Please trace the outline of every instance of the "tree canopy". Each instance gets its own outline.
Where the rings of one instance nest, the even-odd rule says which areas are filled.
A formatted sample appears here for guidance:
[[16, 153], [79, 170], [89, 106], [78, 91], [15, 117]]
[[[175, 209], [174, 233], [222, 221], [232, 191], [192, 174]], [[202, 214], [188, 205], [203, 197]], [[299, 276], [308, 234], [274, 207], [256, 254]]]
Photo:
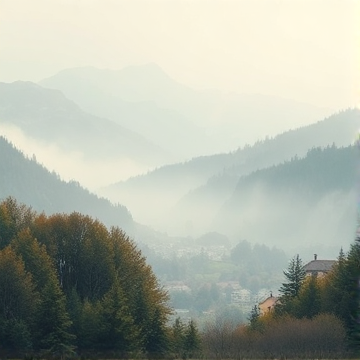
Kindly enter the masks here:
[[116, 351], [119, 355], [134, 351], [147, 353], [161, 352], [166, 346], [154, 350], [154, 344], [167, 342], [167, 332], [166, 323], [170, 310], [167, 304], [168, 295], [160, 286], [153, 272], [132, 240], [119, 228], [108, 229], [99, 221], [79, 213], [46, 215], [35, 213], [32, 209], [20, 204], [14, 198], [8, 198], [0, 203], [0, 348], [7, 350], [47, 352], [55, 356], [62, 356], [75, 350], [81, 353], [91, 350], [106, 351]]

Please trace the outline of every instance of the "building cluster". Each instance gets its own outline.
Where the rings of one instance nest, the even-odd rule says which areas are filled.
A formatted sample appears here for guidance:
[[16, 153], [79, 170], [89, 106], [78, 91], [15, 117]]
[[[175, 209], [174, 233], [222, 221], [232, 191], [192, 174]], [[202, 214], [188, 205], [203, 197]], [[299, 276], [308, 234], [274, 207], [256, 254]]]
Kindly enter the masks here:
[[[306, 264], [304, 267], [307, 276], [315, 276], [319, 277], [323, 276], [329, 272], [335, 264], [336, 260], [319, 260], [317, 254], [314, 254], [314, 259]], [[260, 314], [264, 314], [272, 310], [278, 301], [280, 299], [271, 293], [270, 292], [270, 296], [266, 297], [263, 301], [259, 302]]]

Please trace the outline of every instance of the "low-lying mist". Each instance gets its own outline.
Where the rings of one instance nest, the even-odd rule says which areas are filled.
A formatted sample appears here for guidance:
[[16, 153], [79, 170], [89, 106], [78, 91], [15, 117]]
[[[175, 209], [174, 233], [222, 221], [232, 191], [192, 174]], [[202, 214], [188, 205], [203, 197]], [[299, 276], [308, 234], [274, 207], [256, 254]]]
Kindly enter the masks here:
[[290, 253], [297, 253], [301, 247], [304, 253], [306, 247], [311, 254], [319, 246], [322, 250], [322, 255], [336, 257], [341, 247], [347, 247], [354, 239], [357, 226], [357, 213], [356, 194], [355, 190], [347, 192], [341, 191], [332, 192], [318, 199], [312, 199], [301, 194], [293, 194], [285, 192], [271, 192], [264, 187], [257, 187], [249, 196], [236, 203], [226, 204], [214, 221], [213, 226], [221, 232], [227, 235], [232, 239], [237, 238], [243, 238], [252, 242], [263, 243], [269, 246], [273, 245], [281, 248]]
[[18, 127], [11, 125], [0, 123], [0, 134], [9, 140], [16, 147], [29, 157], [36, 156], [37, 161], [45, 166], [49, 170], [60, 174], [61, 178], [66, 181], [75, 180], [92, 191], [96, 191], [99, 188], [121, 180], [125, 180], [130, 177], [149, 170], [149, 168], [128, 158], [122, 158], [103, 160], [105, 159], [94, 159], [90, 160], [89, 157], [85, 157], [84, 153], [80, 151], [65, 151], [52, 142], [47, 142], [33, 138], [24, 134], [24, 132]]

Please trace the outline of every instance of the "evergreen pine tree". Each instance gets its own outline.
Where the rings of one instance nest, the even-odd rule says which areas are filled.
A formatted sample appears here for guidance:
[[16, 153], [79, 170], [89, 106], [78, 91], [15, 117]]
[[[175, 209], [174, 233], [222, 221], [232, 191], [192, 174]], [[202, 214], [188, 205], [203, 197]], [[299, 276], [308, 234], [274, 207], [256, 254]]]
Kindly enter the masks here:
[[117, 278], [113, 285], [107, 294], [106, 293], [101, 303], [101, 311], [100, 309], [102, 323], [101, 338], [101, 342], [104, 348], [118, 351], [125, 354], [127, 351], [139, 349], [140, 345], [138, 342], [139, 334], [132, 318], [128, 310], [126, 296]]
[[102, 333], [104, 327], [102, 315], [102, 308], [100, 302], [96, 302], [95, 304], [91, 304], [88, 300], [85, 300], [83, 304], [81, 312], [80, 317], [79, 329], [77, 335], [78, 345], [81, 351], [82, 349], [90, 350], [99, 350], [104, 348]]
[[67, 306], [66, 308], [72, 323], [70, 330], [71, 332], [72, 333], [77, 335], [77, 345], [79, 340], [78, 334], [80, 333], [81, 329], [81, 320], [82, 310], [83, 306], [80, 298], [75, 288], [74, 287], [67, 297]]
[[295, 315], [297, 305], [296, 301], [302, 284], [305, 279], [306, 273], [302, 261], [298, 254], [295, 257], [291, 259], [288, 269], [283, 272], [287, 281], [283, 283], [279, 290], [281, 294], [279, 301], [275, 307], [275, 312], [278, 314], [288, 314]]
[[165, 326], [161, 313], [160, 309], [155, 308], [153, 315], [150, 320], [150, 327], [148, 327], [145, 347], [148, 354], [152, 357], [160, 357], [164, 355], [168, 351], [169, 347], [169, 335]]
[[191, 358], [193, 358], [196, 353], [200, 350], [200, 337], [199, 332], [195, 323], [192, 319], [191, 319], [185, 331], [185, 342], [184, 346], [185, 350], [185, 356]]
[[302, 261], [298, 255], [291, 260], [288, 269], [283, 272], [287, 281], [287, 282], [283, 283], [279, 291], [283, 297], [288, 298], [293, 298], [298, 296], [301, 286], [305, 278], [306, 274]]
[[44, 288], [41, 301], [37, 315], [38, 344], [41, 349], [48, 353], [63, 358], [65, 355], [74, 353], [74, 348], [73, 344], [75, 339], [74, 335], [70, 333], [71, 321], [66, 310], [66, 299], [60, 288], [56, 278], [53, 278], [48, 281]]
[[353, 245], [352, 245], [348, 255], [346, 264], [348, 280], [347, 278], [347, 297], [348, 311], [345, 320], [348, 330], [350, 346], [358, 351], [359, 347], [360, 333], [360, 308], [359, 304], [360, 286], [360, 238], [358, 237]]
[[179, 317], [177, 317], [172, 327], [172, 350], [174, 351], [176, 358], [182, 357], [183, 349], [184, 351], [185, 336], [184, 332], [185, 330], [184, 325]]
[[31, 327], [33, 322], [35, 310], [38, 305], [38, 295], [34, 289], [32, 277], [26, 270], [22, 259], [16, 255], [12, 248], [9, 246], [0, 251], [0, 347], [7, 349], [22, 350], [26, 350], [32, 346]]
[[259, 320], [260, 316], [260, 310], [258, 305], [254, 305], [251, 311], [248, 319], [249, 321], [249, 328], [252, 330], [260, 330], [260, 324]]
[[305, 317], [312, 318], [320, 313], [321, 308], [321, 304], [320, 291], [317, 281], [317, 276], [313, 275], [305, 280], [301, 288], [296, 302], [297, 306], [294, 315], [300, 318]]

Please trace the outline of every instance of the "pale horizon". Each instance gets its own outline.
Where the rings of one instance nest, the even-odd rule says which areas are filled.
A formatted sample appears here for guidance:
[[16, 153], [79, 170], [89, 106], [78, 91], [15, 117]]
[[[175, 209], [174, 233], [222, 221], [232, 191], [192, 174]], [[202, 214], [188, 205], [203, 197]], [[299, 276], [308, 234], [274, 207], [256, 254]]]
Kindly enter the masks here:
[[67, 68], [88, 66], [117, 70], [128, 66], [155, 63], [176, 81], [196, 89], [212, 89], [227, 93], [256, 93], [281, 97], [337, 110], [360, 105], [360, 3], [356, 1], [295, 1], [287, 2], [258, 0], [254, 1], [188, 1], [182, 0], [160, 1], [101, 1], [35, 0], [30, 2], [23, 0], [0, 0], [0, 81], [9, 82], [20, 80], [37, 82]]

